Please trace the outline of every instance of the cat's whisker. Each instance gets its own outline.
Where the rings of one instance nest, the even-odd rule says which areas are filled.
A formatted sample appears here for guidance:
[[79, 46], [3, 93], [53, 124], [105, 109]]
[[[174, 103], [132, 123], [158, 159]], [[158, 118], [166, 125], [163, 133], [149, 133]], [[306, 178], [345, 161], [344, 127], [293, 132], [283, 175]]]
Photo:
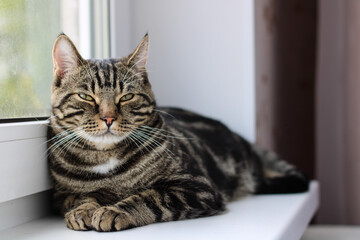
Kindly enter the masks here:
[[138, 128], [139, 129], [134, 130], [136, 131], [146, 135], [146, 136], [154, 138], [161, 140], [163, 140], [174, 146], [176, 146], [176, 145], [168, 140], [166, 136], [156, 135], [156, 133], [154, 132], [145, 131]]
[[46, 144], [52, 141], [56, 140], [53, 144], [48, 147], [46, 151], [47, 152], [46, 157], [46, 158], [48, 157], [50, 153], [55, 152], [56, 149], [63, 147], [64, 144], [69, 141], [75, 137], [75, 133], [80, 127], [73, 129], [68, 129], [56, 135], [48, 140], [44, 143], [42, 144]]
[[140, 125], [140, 128], [144, 128], [155, 131], [160, 131], [166, 133], [173, 134], [174, 136], [174, 133], [170, 131], [160, 128], [151, 127], [146, 125], [142, 125], [141, 127]]
[[67, 134], [72, 133], [78, 129], [82, 128], [80, 127], [78, 127], [74, 129], [67, 129], [64, 131], [58, 134], [57, 134], [53, 137], [47, 140], [44, 144], [46, 144], [51, 141], [61, 137]]
[[87, 136], [81, 135], [80, 134], [78, 138], [74, 140], [72, 144], [68, 146], [66, 151], [65, 153], [66, 155], [68, 151], [72, 145], [77, 145], [81, 143], [83, 141], [84, 143], [85, 139], [86, 138], [83, 138]]
[[57, 141], [48, 148], [47, 151], [48, 151], [47, 156], [49, 156], [49, 154], [54, 153], [59, 153], [56, 150], [60, 148], [61, 149], [63, 143], [65, 143], [70, 140], [74, 137], [74, 134], [71, 134]]
[[141, 152], [144, 156], [144, 153], [138, 144], [138, 140], [131, 134], [128, 136], [131, 141], [134, 142], [137, 147]]
[[[160, 143], [157, 139], [165, 141], [163, 142], [169, 144], [176, 148], [177, 146], [176, 144], [169, 140], [171, 140], [166, 137], [159, 135], [161, 136], [152, 133], [150, 132], [146, 132], [142, 130], [138, 129], [135, 130], [138, 131], [146, 136], [150, 138], [153, 138], [154, 142], [159, 145], [161, 145], [164, 143]], [[170, 150], [165, 148], [165, 150], [170, 152], [173, 156], [173, 154]]]
[[[145, 137], [140, 134], [138, 133], [140, 132], [136, 132], [135, 136], [144, 144], [147, 142], [149, 142], [148, 146], [147, 144], [146, 147], [147, 145], [150, 149], [151, 148], [151, 144], [153, 143], [152, 139]], [[143, 146], [145, 147], [145, 145]]]
[[64, 134], [67, 136], [61, 137], [60, 138], [60, 139], [54, 142], [48, 149], [48, 151], [53, 152], [58, 148], [61, 146], [65, 145], [63, 144], [65, 143], [72, 140], [75, 136], [76, 138], [76, 134], [79, 130], [78, 129], [70, 131], [68, 135]]
[[137, 140], [138, 140], [138, 142], [143, 146], [141, 147], [145, 148], [149, 153], [150, 151], [148, 148], [149, 145], [145, 145], [145, 142], [143, 138], [140, 138], [142, 137], [136, 134], [131, 135]]
[[50, 146], [49, 146], [48, 150], [51, 150], [53, 147], [63, 143], [63, 142], [68, 140], [68, 139], [73, 137], [74, 135], [74, 133], [69, 133], [67, 136], [65, 133], [65, 136], [60, 136], [58, 140], [57, 140]]
[[173, 156], [175, 156], [169, 149], [165, 148], [164, 147], [165, 145], [164, 144], [166, 142], [173, 145], [173, 146], [177, 146], [176, 145], [170, 142], [166, 139], [160, 138], [160, 139], [164, 140], [164, 143], [162, 143], [159, 142], [155, 139], [152, 137], [156, 137], [158, 136], [154, 136], [146, 135], [145, 133], [137, 132], [146, 138], [149, 139], [151, 139], [152, 143], [153, 143], [158, 147], [163, 147], [163, 148], [163, 150], [167, 153], [169, 157], [173, 159]]
[[[138, 135], [139, 139], [144, 142], [144, 145], [147, 141], [150, 143], [146, 146], [149, 148], [151, 148], [149, 149], [151, 150], [147, 149], [150, 154], [153, 155], [150, 153], [154, 153], [157, 157], [161, 158], [161, 155], [158, 150], [154, 145], [153, 147], [154, 142], [151, 140], [147, 140], [146, 138]], [[154, 159], [154, 156], [153, 157]]]
[[[63, 129], [65, 130], [59, 133], [55, 135], [57, 135], [61, 134], [75, 131], [81, 128], [82, 127], [77, 127], [72, 129], [70, 128]], [[52, 125], [51, 127], [53, 128]], [[55, 127], [56, 129], [56, 126]]]
[[178, 136], [174, 135], [174, 133], [167, 131], [163, 129], [158, 128], [154, 128], [146, 126], [140, 126], [141, 130], [146, 131], [150, 133], [155, 133], [155, 132], [162, 136], [172, 138], [179, 139], [183, 139], [190, 140], [191, 138], [186, 137], [182, 136]]
[[70, 134], [58, 140], [52, 145], [48, 148], [48, 150], [53, 151], [57, 149], [57, 148], [62, 146], [65, 143], [69, 141], [75, 137], [76, 135], [73, 133]]
[[83, 132], [79, 131], [76, 134], [76, 136], [63, 145], [63, 146], [59, 153], [60, 154], [65, 151], [65, 155], [66, 155], [70, 147], [71, 147], [75, 144], [80, 143], [82, 141], [84, 141], [84, 136]]
[[[167, 143], [173, 145], [175, 148], [176, 146], [176, 145], [168, 140], [165, 136], [161, 137], [157, 135], [155, 135], [159, 133], [151, 132], [146, 132], [138, 128], [134, 128], [134, 132], [139, 135], [143, 138], [150, 141], [152, 143], [153, 143], [159, 147], [163, 146], [163, 145], [166, 141]], [[163, 149], [169, 154], [170, 151], [170, 155], [173, 155], [173, 153], [169, 150], [165, 148]], [[156, 138], [165, 142], [161, 143], [160, 142], [156, 140]], [[173, 158], [171, 156], [169, 157]]]
[[67, 150], [65, 152], [65, 156], [68, 150], [72, 145], [78, 141], [81, 141], [82, 139], [82, 132], [78, 131], [75, 135], [77, 136], [75, 137], [67, 142], [67, 143], [63, 145], [63, 148], [61, 152], [60, 150], [60, 154], [61, 154], [63, 150]]
[[85, 146], [86, 145], [90, 142], [90, 136], [87, 135], [89, 134], [87, 134], [82, 130], [80, 134], [82, 134], [82, 136], [84, 140], [82, 147], [83, 149]]
[[152, 110], [154, 111], [168, 115], [173, 118], [176, 119], [178, 119], [176, 117], [169, 113], [155, 108], [155, 109]]
[[[141, 132], [149, 137], [156, 138], [163, 140], [165, 139], [164, 144], [166, 141], [169, 145], [170, 144], [176, 148], [177, 146], [166, 138], [168, 137], [164, 135], [161, 137], [157, 135], [156, 136], [156, 131], [150, 130], [152, 131], [144, 131], [144, 129], [140, 129], [138, 128], [134, 131], [137, 131]], [[164, 148], [164, 150], [168, 155], [171, 159], [174, 159], [175, 155], [173, 152], [166, 148]], [[155, 139], [154, 138], [154, 143], [158, 145], [158, 146], [163, 145]]]
[[51, 141], [59, 138], [63, 136], [64, 136], [70, 132], [64, 131], [60, 133], [49, 139], [42, 144], [46, 144]]

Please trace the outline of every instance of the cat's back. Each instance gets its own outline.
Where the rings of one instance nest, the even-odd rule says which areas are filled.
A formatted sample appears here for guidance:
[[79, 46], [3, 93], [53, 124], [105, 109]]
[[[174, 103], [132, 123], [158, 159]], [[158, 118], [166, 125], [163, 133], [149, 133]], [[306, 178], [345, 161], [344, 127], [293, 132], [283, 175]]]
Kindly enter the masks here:
[[208, 144], [215, 145], [220, 148], [226, 146], [226, 148], [232, 147], [234, 144], [238, 146], [243, 140], [242, 138], [233, 132], [221, 122], [217, 120], [198, 114], [197, 113], [179, 108], [165, 107], [159, 109], [161, 115], [167, 126], [176, 130], [189, 137], [190, 140], [192, 136], [203, 142]]
[[217, 129], [227, 127], [220, 122], [216, 120], [199, 114], [191, 111], [180, 108], [172, 107], [160, 107], [158, 111], [168, 126], [177, 128], [182, 127], [183, 129], [187, 129], [209, 131], [213, 131]]

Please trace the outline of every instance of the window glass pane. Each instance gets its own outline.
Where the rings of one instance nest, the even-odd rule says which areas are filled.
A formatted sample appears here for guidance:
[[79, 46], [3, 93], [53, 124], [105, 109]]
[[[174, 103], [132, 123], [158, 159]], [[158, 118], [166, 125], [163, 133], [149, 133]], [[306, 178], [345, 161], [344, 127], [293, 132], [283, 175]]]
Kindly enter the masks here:
[[53, 67], [52, 58], [52, 51], [53, 43], [59, 33], [64, 32], [74, 39], [75, 44], [79, 45], [79, 1], [73, 0], [0, 0], [0, 119], [9, 118], [34, 117], [49, 116], [50, 106], [50, 87], [53, 79], [52, 72]]

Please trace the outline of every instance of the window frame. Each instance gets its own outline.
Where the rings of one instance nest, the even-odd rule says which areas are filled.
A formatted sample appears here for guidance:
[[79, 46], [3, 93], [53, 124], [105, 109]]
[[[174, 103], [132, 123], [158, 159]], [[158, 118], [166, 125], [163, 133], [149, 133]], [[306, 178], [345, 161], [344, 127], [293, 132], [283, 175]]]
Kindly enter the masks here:
[[[79, 42], [80, 46], [76, 46], [80, 52], [85, 59], [94, 58], [100, 59], [101, 58], [109, 58], [111, 54], [111, 38], [110, 31], [111, 33], [110, 22], [110, 11], [113, 4], [110, 0], [89, 0], [83, 1], [79, 0], [79, 8], [87, 10], [79, 13], [79, 20], [82, 27], [79, 28]], [[20, 122], [39, 121], [43, 120], [48, 119], [49, 116], [41, 116], [29, 117], [7, 118], [0, 118], [0, 125], [5, 123]]]

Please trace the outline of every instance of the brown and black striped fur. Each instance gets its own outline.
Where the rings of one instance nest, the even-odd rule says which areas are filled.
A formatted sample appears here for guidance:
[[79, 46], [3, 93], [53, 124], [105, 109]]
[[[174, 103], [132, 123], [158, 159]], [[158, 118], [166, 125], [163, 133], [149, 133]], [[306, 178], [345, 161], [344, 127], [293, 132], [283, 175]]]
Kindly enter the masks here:
[[259, 149], [231, 131], [221, 123], [188, 111], [172, 108], [158, 108], [145, 69], [148, 45], [148, 36], [146, 35], [135, 51], [127, 57], [121, 59], [91, 60], [82, 59], [70, 39], [62, 34], [56, 40], [53, 51], [54, 67], [54, 81], [52, 87], [52, 113], [48, 135], [48, 157], [50, 172], [54, 182], [54, 204], [56, 209], [63, 214], [68, 228], [76, 230], [116, 231], [158, 222], [186, 219], [215, 215], [224, 211], [226, 203], [245, 195], [257, 193], [289, 193], [306, 191], [309, 183], [298, 170], [272, 153]]

